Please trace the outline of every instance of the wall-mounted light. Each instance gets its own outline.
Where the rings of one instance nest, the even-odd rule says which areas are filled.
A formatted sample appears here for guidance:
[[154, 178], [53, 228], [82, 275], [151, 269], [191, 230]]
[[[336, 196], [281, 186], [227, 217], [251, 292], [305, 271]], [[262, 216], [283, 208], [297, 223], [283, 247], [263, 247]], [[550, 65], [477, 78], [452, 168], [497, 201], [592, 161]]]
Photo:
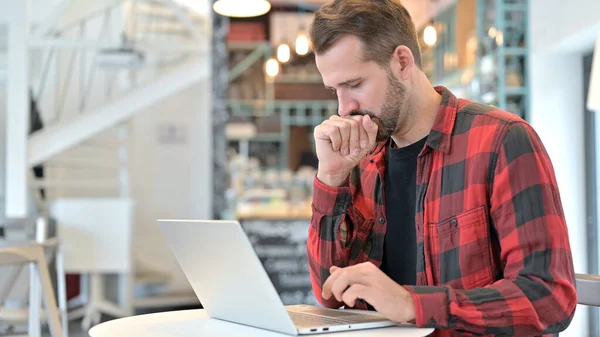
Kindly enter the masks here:
[[286, 63], [290, 60], [291, 56], [291, 51], [289, 45], [283, 43], [278, 46], [277, 51], [277, 57], [278, 61], [282, 63]]
[[429, 46], [433, 46], [437, 41], [437, 33], [436, 28], [432, 25], [434, 24], [430, 24], [424, 29], [423, 34], [423, 38], [425, 43]]
[[241, 18], [246, 17], [253, 17], [266, 14], [271, 8], [270, 2], [266, 0], [217, 0], [213, 5], [214, 12], [224, 16]]
[[303, 32], [301, 32], [296, 39], [295, 48], [297, 54], [302, 56], [308, 54], [309, 50], [309, 40], [307, 35]]
[[278, 61], [276, 59], [272, 58], [266, 62], [265, 67], [265, 71], [268, 76], [273, 77], [277, 76], [279, 74], [279, 70], [280, 66]]

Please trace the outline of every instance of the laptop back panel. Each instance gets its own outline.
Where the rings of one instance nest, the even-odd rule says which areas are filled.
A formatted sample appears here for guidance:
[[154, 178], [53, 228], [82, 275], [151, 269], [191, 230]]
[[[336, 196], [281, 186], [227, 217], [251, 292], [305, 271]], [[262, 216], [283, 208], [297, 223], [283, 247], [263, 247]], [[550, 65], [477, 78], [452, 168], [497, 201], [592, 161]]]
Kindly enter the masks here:
[[279, 296], [239, 223], [235, 221], [173, 220], [157, 220], [158, 225], [167, 242], [194, 291], [206, 311], [211, 317], [223, 320], [293, 335], [297, 334], [297, 330], [290, 318]]

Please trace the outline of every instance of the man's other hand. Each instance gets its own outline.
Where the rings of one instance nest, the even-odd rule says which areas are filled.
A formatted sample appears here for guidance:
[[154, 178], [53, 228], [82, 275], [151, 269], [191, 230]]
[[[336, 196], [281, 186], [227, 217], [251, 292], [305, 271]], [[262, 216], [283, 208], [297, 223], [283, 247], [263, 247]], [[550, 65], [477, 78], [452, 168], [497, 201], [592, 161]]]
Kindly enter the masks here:
[[354, 307], [357, 300], [362, 299], [374, 307], [377, 312], [389, 319], [398, 322], [406, 322], [415, 319], [415, 312], [414, 303], [411, 294], [402, 286], [396, 283], [378, 268], [370, 262], [364, 263], [344, 268], [335, 267], [331, 267], [329, 278], [324, 282], [322, 294], [323, 299], [328, 299], [334, 296], [339, 302], [343, 302], [350, 307]]

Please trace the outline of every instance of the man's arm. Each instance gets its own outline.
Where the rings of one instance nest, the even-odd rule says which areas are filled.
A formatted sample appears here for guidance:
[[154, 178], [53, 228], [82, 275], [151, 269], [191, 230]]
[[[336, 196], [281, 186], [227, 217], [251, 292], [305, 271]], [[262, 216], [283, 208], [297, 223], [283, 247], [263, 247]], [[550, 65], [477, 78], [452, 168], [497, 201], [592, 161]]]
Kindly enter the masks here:
[[505, 262], [503, 279], [487, 287], [468, 290], [457, 290], [447, 286], [435, 287], [419, 286], [406, 288], [412, 295], [414, 301], [417, 326], [425, 327], [451, 328], [474, 333], [526, 336], [560, 332], [569, 325], [573, 317], [577, 301], [573, 266], [568, 233], [553, 168], [547, 152], [534, 130], [524, 123], [514, 123], [509, 126], [499, 145], [498, 156], [493, 175], [490, 214], [501, 244], [501, 260]]
[[348, 179], [339, 187], [332, 187], [325, 184], [315, 176], [313, 192], [312, 216], [309, 229], [307, 247], [310, 276], [314, 293], [317, 299], [323, 306], [331, 308], [339, 308], [344, 304], [332, 298], [325, 300], [321, 297], [322, 285], [329, 276], [331, 266], [343, 267], [348, 265], [350, 247], [356, 235], [356, 224], [360, 223], [360, 216], [352, 207], [351, 194]]

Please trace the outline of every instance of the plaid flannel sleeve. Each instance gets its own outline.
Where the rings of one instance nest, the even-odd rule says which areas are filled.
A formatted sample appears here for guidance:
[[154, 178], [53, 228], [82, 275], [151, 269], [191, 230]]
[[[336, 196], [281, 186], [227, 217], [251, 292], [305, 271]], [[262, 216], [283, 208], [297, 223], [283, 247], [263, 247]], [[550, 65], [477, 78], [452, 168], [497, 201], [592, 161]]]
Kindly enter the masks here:
[[524, 122], [514, 122], [506, 127], [499, 143], [491, 184], [490, 207], [491, 221], [498, 234], [504, 268], [504, 278], [486, 287], [463, 290], [458, 290], [447, 286], [433, 287], [423, 286], [407, 287], [414, 299], [417, 325], [423, 327], [434, 327], [444, 329], [454, 329], [471, 333], [526, 336], [555, 333], [562, 331], [569, 325], [573, 317], [577, 301], [573, 265], [567, 228], [552, 164], [543, 144], [533, 129]]
[[338, 308], [344, 305], [333, 297], [327, 301], [321, 298], [322, 285], [329, 276], [329, 267], [334, 266], [344, 267], [348, 265], [350, 245], [356, 234], [356, 224], [360, 222], [356, 213], [352, 211], [351, 193], [349, 185], [349, 179], [340, 187], [332, 187], [325, 184], [315, 177], [314, 182], [312, 208], [313, 212], [309, 228], [307, 247], [309, 270], [313, 290], [317, 300], [325, 307]]

